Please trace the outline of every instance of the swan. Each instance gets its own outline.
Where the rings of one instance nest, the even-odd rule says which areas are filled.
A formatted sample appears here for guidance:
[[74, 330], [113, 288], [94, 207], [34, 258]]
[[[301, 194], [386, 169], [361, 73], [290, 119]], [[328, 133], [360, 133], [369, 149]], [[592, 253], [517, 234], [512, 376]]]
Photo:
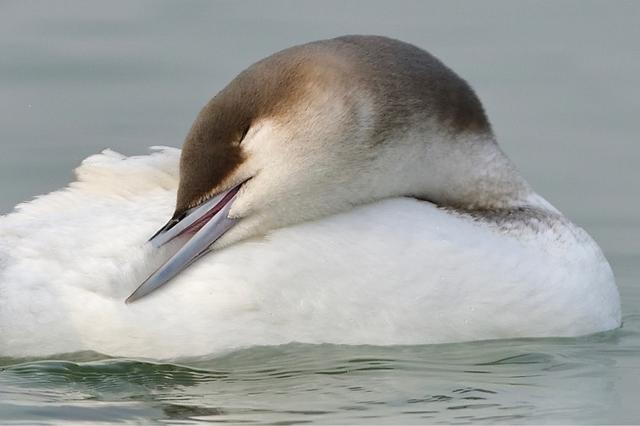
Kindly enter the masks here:
[[162, 358], [203, 355], [256, 345], [273, 345], [291, 342], [388, 345], [423, 344], [521, 337], [578, 336], [617, 328], [620, 324], [620, 300], [611, 268], [595, 241], [533, 190], [499, 147], [481, 103], [470, 86], [436, 58], [416, 46], [382, 36], [345, 36], [291, 47], [259, 61], [242, 72], [201, 109], [181, 149], [155, 146], [149, 155], [126, 157], [108, 149], [83, 161], [69, 186], [20, 205], [0, 219], [0, 354], [7, 356], [39, 356], [89, 350], [111, 355]]

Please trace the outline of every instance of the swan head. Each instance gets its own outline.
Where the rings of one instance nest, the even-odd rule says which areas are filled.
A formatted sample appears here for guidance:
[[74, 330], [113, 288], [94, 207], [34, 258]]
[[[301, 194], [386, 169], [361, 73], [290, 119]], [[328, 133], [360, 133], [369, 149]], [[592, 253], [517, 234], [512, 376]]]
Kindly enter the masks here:
[[[263, 234], [273, 229], [325, 217], [383, 198], [398, 196], [413, 196], [444, 204], [482, 205], [515, 199], [524, 187], [494, 141], [489, 123], [478, 99], [466, 83], [431, 55], [411, 45], [382, 37], [350, 36], [290, 48], [258, 62], [240, 74], [202, 109], [187, 135], [180, 160], [180, 180], [174, 216], [149, 241], [156, 247], [178, 237], [185, 242], [176, 254], [145, 281], [126, 301], [131, 302], [158, 288], [207, 251]], [[487, 186], [482, 179], [489, 175], [503, 182]]]

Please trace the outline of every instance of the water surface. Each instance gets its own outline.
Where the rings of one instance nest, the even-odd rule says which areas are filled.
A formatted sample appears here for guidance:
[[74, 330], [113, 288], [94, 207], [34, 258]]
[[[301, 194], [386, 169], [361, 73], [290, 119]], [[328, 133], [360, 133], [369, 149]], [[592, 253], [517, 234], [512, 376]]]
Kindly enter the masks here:
[[92, 353], [67, 354], [51, 359], [0, 359], [0, 423], [114, 422], [152, 420], [186, 424], [197, 421], [279, 423], [637, 423], [640, 418], [637, 389], [640, 382], [640, 221], [638, 217], [640, 172], [637, 115], [640, 108], [639, 3], [629, 2], [293, 2], [103, 2], [81, 1], [41, 2], [0, 2], [0, 211], [7, 212], [18, 202], [65, 185], [79, 161], [107, 146], [126, 154], [143, 154], [149, 145], [179, 145], [200, 107], [236, 73], [259, 58], [292, 44], [350, 33], [376, 33], [400, 38], [427, 48], [469, 81], [482, 99], [503, 147], [538, 191], [598, 239], [613, 266], [623, 299], [624, 326], [621, 330], [575, 339], [533, 339], [424, 346], [386, 347], [289, 344], [281, 347], [258, 347], [196, 359], [150, 360], [119, 359]]

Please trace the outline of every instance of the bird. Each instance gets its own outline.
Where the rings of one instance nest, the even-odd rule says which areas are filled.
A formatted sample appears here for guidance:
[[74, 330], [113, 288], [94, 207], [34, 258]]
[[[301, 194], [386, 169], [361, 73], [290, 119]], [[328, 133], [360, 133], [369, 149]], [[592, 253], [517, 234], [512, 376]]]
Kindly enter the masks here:
[[91, 156], [76, 169], [75, 181], [62, 189], [21, 204], [0, 219], [0, 355], [37, 356], [89, 350], [110, 355], [167, 358], [204, 355], [258, 345], [276, 345], [290, 342], [386, 345], [428, 344], [524, 337], [575, 337], [620, 327], [620, 300], [613, 273], [597, 242], [533, 190], [499, 146], [481, 102], [469, 84], [425, 49], [385, 36], [349, 35], [290, 47], [258, 61], [240, 73], [204, 106], [187, 134], [182, 149], [153, 146], [151, 154], [127, 157], [110, 150]]

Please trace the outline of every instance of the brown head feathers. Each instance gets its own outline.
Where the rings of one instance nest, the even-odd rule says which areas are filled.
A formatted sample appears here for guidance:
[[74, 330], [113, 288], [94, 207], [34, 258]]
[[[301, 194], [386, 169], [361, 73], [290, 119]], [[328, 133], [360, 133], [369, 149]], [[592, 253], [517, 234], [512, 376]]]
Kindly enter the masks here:
[[213, 189], [218, 187], [244, 161], [241, 140], [253, 124], [266, 117], [286, 122], [290, 109], [304, 108], [310, 96], [315, 96], [327, 87], [351, 97], [367, 94], [371, 101], [372, 122], [372, 143], [385, 143], [392, 133], [405, 130], [421, 121], [438, 121], [443, 131], [456, 134], [465, 132], [491, 133], [491, 127], [480, 102], [468, 84], [437, 59], [422, 49], [400, 41], [378, 36], [346, 36], [333, 39], [314, 42], [286, 49], [256, 63], [238, 75], [204, 107], [193, 124], [183, 147], [180, 168], [180, 181], [176, 209], [176, 217], [210, 196]]

